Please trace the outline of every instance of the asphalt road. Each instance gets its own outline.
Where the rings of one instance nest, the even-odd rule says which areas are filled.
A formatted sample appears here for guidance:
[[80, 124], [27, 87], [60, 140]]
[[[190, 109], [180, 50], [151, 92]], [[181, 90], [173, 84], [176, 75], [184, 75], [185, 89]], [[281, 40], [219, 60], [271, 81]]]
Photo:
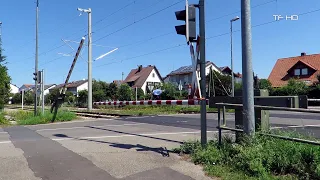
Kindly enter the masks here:
[[[84, 119], [77, 121], [41, 125], [0, 128], [0, 179], [20, 180], [57, 179], [71, 180], [90, 179], [96, 180], [103, 179], [164, 179], [168, 180], [175, 179], [210, 179], [204, 175], [201, 167], [183, 160], [179, 156], [167, 150], [177, 147], [184, 141], [200, 139], [200, 115], [196, 114], [182, 115], [171, 115], [136, 117], [130, 117], [107, 119]], [[320, 138], [320, 114], [293, 113], [281, 112], [271, 112], [270, 121], [272, 128], [279, 129], [279, 128], [292, 129], [305, 133], [313, 133], [315, 137]], [[217, 114], [207, 114], [208, 138], [214, 138], [216, 133], [217, 119]], [[234, 127], [234, 114], [226, 114], [228, 127]]]

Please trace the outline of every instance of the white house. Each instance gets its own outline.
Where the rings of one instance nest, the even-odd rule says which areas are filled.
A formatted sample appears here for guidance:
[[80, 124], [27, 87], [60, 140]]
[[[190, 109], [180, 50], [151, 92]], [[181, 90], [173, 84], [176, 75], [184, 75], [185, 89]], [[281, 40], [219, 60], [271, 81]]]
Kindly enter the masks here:
[[19, 88], [15, 85], [10, 83], [10, 93], [14, 94], [19, 93]]
[[[68, 83], [66, 87], [67, 87], [67, 90], [65, 90], [71, 92], [75, 95], [78, 96], [78, 92], [82, 90], [88, 90], [88, 80], [78, 80], [80, 81], [75, 81]], [[60, 84], [56, 86], [49, 89], [49, 93], [50, 92], [55, 89], [58, 88], [62, 88], [64, 84]]]
[[55, 86], [56, 88], [56, 84], [48, 84], [50, 85], [45, 85], [44, 88], [44, 95], [50, 94], [49, 93], [51, 88], [52, 90]]
[[147, 67], [143, 67], [142, 65], [139, 65], [137, 69], [132, 69], [131, 71], [123, 82], [128, 84], [130, 87], [135, 88], [140, 88], [145, 92], [143, 93], [150, 92], [155, 85], [159, 85], [162, 84], [163, 80], [158, 70], [155, 66], [148, 65]]
[[[175, 70], [170, 73], [164, 78], [164, 82], [169, 82], [175, 84], [177, 87], [181, 80], [181, 82], [183, 86], [183, 88], [187, 88], [188, 85], [192, 83], [192, 79], [193, 71], [192, 65], [188, 66], [183, 66]], [[221, 74], [222, 73], [219, 67], [216, 66], [213, 62], [207, 61], [206, 64], [206, 68], [205, 72], [207, 76], [210, 72], [210, 69], [214, 70], [219, 73]], [[197, 72], [201, 71], [200, 70], [200, 67], [198, 65]]]

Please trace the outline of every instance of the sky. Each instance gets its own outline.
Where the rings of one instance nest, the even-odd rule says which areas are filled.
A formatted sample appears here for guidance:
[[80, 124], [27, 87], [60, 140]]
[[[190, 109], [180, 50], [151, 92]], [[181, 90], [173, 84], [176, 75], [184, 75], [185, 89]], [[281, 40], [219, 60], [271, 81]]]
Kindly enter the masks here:
[[[186, 65], [191, 65], [190, 51], [184, 36], [176, 34], [174, 26], [183, 24], [185, 22], [176, 20], [175, 11], [183, 10], [185, 2], [180, 0], [125, 0], [111, 1], [97, 0], [93, 1], [85, 0], [39, 0], [39, 70], [45, 69], [45, 84], [59, 84], [64, 82], [79, 44], [80, 39], [87, 34], [88, 16], [85, 12], [81, 16], [77, 8], [92, 8], [92, 52], [93, 56], [92, 69], [92, 75], [94, 79], [110, 82], [122, 79], [122, 71], [125, 78], [131, 70], [139, 65], [155, 65], [164, 77], [173, 70]], [[319, 45], [320, 35], [320, 0], [251, 0], [252, 48], [252, 60], [254, 71], [260, 78], [267, 78], [278, 58], [298, 56], [303, 52], [310, 54], [320, 53]], [[2, 38], [4, 53], [7, 58], [9, 73], [12, 79], [12, 83], [19, 87], [25, 84], [33, 84], [33, 75], [35, 64], [35, 50], [36, 0], [11, 0], [1, 2], [0, 11], [0, 19], [2, 23]], [[206, 60], [211, 61], [220, 67], [225, 66], [230, 66], [230, 20], [236, 16], [241, 17], [240, 6], [240, 0], [205, 0], [206, 39]], [[242, 72], [241, 19], [233, 23], [233, 55], [235, 72]], [[70, 81], [87, 79], [88, 75], [87, 53], [89, 48], [85, 45], [72, 73]], [[298, 20], [287, 20], [275, 21], [274, 15], [289, 16], [298, 14]], [[119, 48], [101, 59], [93, 61], [98, 57], [116, 48]], [[189, 4], [197, 4], [197, 0], [189, 0]]]

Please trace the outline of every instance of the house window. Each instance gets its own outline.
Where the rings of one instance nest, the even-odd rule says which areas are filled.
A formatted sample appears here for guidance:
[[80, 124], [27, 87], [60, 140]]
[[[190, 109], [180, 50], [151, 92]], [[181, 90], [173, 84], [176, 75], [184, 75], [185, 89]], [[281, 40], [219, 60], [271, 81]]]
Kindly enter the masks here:
[[152, 75], [153, 79], [155, 77], [155, 73], [153, 73]]
[[307, 68], [303, 68], [302, 71], [302, 75], [308, 75], [308, 69]]
[[297, 76], [301, 75], [300, 74], [300, 69], [295, 69], [294, 71], [294, 75]]

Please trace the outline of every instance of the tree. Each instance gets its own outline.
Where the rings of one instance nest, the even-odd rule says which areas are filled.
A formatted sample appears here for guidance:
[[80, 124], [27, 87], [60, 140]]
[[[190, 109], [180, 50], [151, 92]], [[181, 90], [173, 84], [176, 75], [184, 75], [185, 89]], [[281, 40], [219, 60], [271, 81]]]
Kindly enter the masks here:
[[0, 109], [3, 109], [6, 102], [8, 102], [9, 98], [10, 90], [10, 83], [11, 79], [7, 72], [8, 70], [6, 66], [4, 65], [6, 60], [6, 56], [3, 55], [3, 52], [1, 38], [0, 40]]
[[180, 94], [177, 94], [181, 92], [177, 91], [177, 88], [171, 83], [164, 83], [162, 87], [163, 92], [162, 93], [160, 96], [161, 96], [161, 99], [168, 100], [174, 100], [178, 98], [176, 97]]
[[13, 95], [12, 98], [12, 104], [20, 104], [22, 99], [22, 95], [19, 93], [17, 93]]
[[269, 91], [269, 93], [272, 93], [272, 89], [273, 90], [271, 82], [267, 79], [260, 79], [259, 82], [259, 88], [261, 89], [265, 89]]
[[112, 100], [116, 100], [118, 97], [117, 98], [118, 86], [114, 83], [110, 83], [109, 86], [110, 97]]
[[132, 90], [130, 86], [128, 84], [124, 83], [125, 84], [121, 84], [118, 90], [117, 94], [118, 100], [123, 101], [128, 101], [132, 100], [133, 94]]
[[[218, 96], [226, 96], [231, 94], [232, 77], [229, 75], [224, 75], [219, 73], [214, 70], [213, 71], [213, 77], [212, 77], [214, 81], [214, 87], [215, 95]], [[206, 83], [208, 84], [210, 79], [209, 75], [207, 75], [206, 78]]]
[[34, 93], [32, 91], [28, 91], [24, 93], [24, 104], [29, 105], [35, 104], [34, 103]]
[[[141, 88], [137, 88], [137, 99], [140, 100], [144, 99], [145, 98], [144, 94], [145, 95], [143, 90]], [[132, 93], [134, 97], [134, 101], [135, 100], [136, 92], [136, 88], [132, 88]]]
[[99, 81], [94, 80], [93, 83], [93, 100], [94, 102], [99, 101], [104, 101], [108, 99], [110, 99], [111, 95], [110, 88], [108, 84], [106, 82], [102, 81], [99, 80]]
[[87, 90], [83, 90], [78, 92], [78, 97], [76, 98], [77, 100], [77, 105], [80, 107], [85, 107], [87, 104], [88, 92]]
[[272, 95], [275, 96], [292, 96], [303, 95], [307, 95], [309, 87], [303, 82], [299, 80], [294, 79], [290, 79], [287, 85], [280, 88], [274, 89]]

